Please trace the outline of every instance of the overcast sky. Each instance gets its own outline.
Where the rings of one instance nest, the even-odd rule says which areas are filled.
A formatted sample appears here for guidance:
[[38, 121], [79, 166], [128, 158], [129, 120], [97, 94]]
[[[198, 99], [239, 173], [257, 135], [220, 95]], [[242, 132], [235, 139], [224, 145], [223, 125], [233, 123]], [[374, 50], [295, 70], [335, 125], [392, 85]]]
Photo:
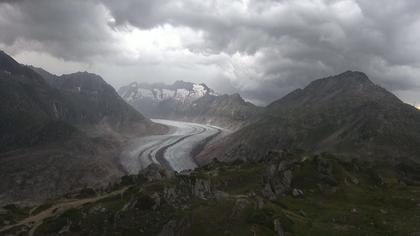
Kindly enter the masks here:
[[203, 82], [221, 92], [238, 92], [246, 98], [257, 103], [264, 104], [279, 98], [296, 88], [305, 86], [309, 81], [348, 70], [364, 71], [374, 82], [390, 90], [409, 104], [420, 104], [420, 1], [414, 0], [215, 0], [17, 0], [0, 0], [0, 48], [15, 57], [19, 62], [42, 67], [54, 73], [59, 74], [85, 70], [100, 74], [105, 80], [117, 88], [132, 81], [153, 82], [172, 82], [180, 79], [195, 82]]

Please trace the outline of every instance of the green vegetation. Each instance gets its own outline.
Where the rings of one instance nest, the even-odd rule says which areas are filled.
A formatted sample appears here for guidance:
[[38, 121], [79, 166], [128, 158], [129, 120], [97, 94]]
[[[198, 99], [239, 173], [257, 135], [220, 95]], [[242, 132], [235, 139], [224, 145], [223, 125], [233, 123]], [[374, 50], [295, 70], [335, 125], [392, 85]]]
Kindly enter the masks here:
[[11, 224], [13, 224], [27, 217], [29, 213], [30, 209], [27, 207], [21, 207], [17, 205], [13, 204], [9, 204], [0, 208], [0, 229], [4, 226]]
[[[59, 231], [63, 235], [112, 235], [157, 235], [161, 232], [167, 233], [177, 232], [181, 235], [278, 235], [279, 230], [287, 235], [416, 235], [420, 230], [420, 187], [417, 183], [417, 163], [393, 165], [385, 163], [373, 163], [325, 154], [317, 156], [278, 154], [263, 162], [214, 163], [190, 173], [178, 174], [171, 178], [161, 178], [153, 180], [153, 175], [149, 176], [144, 175], [125, 177], [120, 186], [128, 187], [123, 194], [107, 197], [58, 214], [46, 220], [35, 230], [35, 235], [56, 235]], [[276, 191], [272, 197], [264, 191], [267, 183], [271, 183]], [[292, 172], [290, 186], [284, 178], [286, 171]]]

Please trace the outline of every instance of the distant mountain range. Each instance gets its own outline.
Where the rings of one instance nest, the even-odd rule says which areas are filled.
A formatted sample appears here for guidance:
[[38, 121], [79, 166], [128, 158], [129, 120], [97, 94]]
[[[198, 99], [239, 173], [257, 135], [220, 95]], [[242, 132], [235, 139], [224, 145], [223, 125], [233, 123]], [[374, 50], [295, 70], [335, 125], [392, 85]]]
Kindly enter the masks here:
[[151, 122], [121, 99], [113, 88], [109, 85], [99, 76], [85, 72], [56, 76], [41, 69], [32, 68], [20, 64], [0, 50], [0, 176], [2, 180], [0, 184], [0, 201], [15, 200], [25, 200], [30, 197], [34, 201], [42, 199], [80, 187], [97, 184], [105, 185], [123, 174], [114, 160], [116, 153], [126, 136], [136, 136], [156, 134], [164, 132], [166, 128]]
[[245, 101], [239, 94], [227, 95], [220, 95], [203, 83], [199, 84], [181, 81], [177, 81], [171, 85], [159, 83], [152, 84], [135, 82], [121, 88], [117, 91], [126, 101], [139, 111], [149, 117], [156, 118], [172, 119], [211, 124], [221, 126], [227, 128], [236, 129], [250, 123], [253, 118], [261, 111], [261, 108]]
[[133, 82], [127, 86], [121, 87], [118, 91], [119, 95], [120, 93], [124, 99], [130, 102], [149, 99], [154, 102], [158, 102], [163, 101], [169, 99], [173, 99], [179, 101], [183, 103], [190, 103], [195, 100], [206, 95], [217, 95], [214, 91], [204, 84], [203, 83], [199, 84], [181, 81], [177, 81], [170, 85], [159, 83], [150, 84], [146, 83], [141, 83]]
[[390, 160], [396, 162], [406, 159], [418, 159], [420, 152], [420, 111], [414, 107], [404, 103], [391, 93], [371, 82], [366, 75], [360, 72], [348, 72], [314, 81], [305, 88], [296, 90], [267, 106], [257, 121], [210, 146], [197, 159], [204, 163], [213, 158], [218, 158], [222, 160], [249, 159], [262, 159], [271, 151], [292, 150], [302, 150], [312, 153], [328, 152], [371, 160], [373, 159]]

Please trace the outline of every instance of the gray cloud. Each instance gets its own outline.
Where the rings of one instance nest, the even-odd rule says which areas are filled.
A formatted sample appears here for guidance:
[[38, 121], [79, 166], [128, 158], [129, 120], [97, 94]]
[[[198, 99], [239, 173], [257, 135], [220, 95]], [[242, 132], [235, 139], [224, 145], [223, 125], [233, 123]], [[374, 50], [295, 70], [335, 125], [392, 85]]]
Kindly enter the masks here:
[[[212, 1], [208, 2], [188, 0], [189, 1], [161, 1], [144, 4], [127, 4], [127, 9], [114, 1], [105, 2], [118, 21], [135, 25], [141, 28], [149, 28], [164, 24], [182, 25], [204, 31], [205, 43], [192, 49], [215, 53], [223, 52], [233, 54], [238, 52], [251, 55], [260, 54], [253, 66], [263, 74], [257, 74], [265, 78], [251, 78], [260, 81], [258, 91], [242, 91], [249, 95], [255, 94], [255, 99], [268, 100], [283, 95], [281, 91], [287, 91], [291, 88], [304, 86], [310, 80], [319, 77], [341, 72], [349, 69], [366, 71], [376, 82], [392, 90], [401, 90], [418, 89], [420, 85], [419, 77], [420, 69], [420, 47], [419, 43], [420, 35], [420, 3], [416, 1], [358, 1], [354, 0], [332, 1], [251, 1], [245, 6], [242, 1]], [[148, 14], [129, 14], [137, 11], [136, 7], [147, 9]], [[272, 89], [272, 85], [277, 85], [280, 94]], [[263, 98], [267, 93], [261, 91], [266, 90], [269, 98]]]
[[[106, 69], [108, 64], [113, 67], [120, 65], [116, 71], [130, 70], [130, 78], [135, 79], [137, 73], [140, 79], [172, 80], [181, 79], [197, 81], [201, 79], [218, 88], [233, 92], [239, 92], [249, 99], [265, 103], [281, 97], [295, 88], [305, 86], [311, 80], [348, 70], [363, 70], [377, 83], [395, 92], [407, 102], [420, 104], [420, 2], [408, 0], [395, 1], [341, 0], [298, 1], [272, 0], [227, 1], [219, 0], [204, 1], [192, 0], [127, 0], [123, 1], [103, 0], [77, 1], [27, 1], [0, 4], [0, 42], [15, 51], [24, 50], [46, 51], [55, 57], [75, 61], [87, 61], [93, 64], [92, 68], [99, 71], [115, 85], [121, 85], [118, 81], [127, 81]], [[134, 40], [142, 40], [150, 32], [151, 37], [166, 38], [169, 34], [156, 34], [156, 31], [170, 31], [179, 37], [180, 43], [169, 41], [169, 45], [153, 50], [143, 49], [137, 50], [134, 57], [122, 52], [121, 34], [137, 29], [144, 33]], [[196, 76], [205, 73], [209, 75], [202, 78]], [[102, 58], [100, 62], [95, 61], [98, 57]]]
[[115, 52], [115, 39], [112, 31], [108, 25], [109, 16], [106, 8], [100, 5], [95, 1], [62, 1], [40, 0], [35, 1], [25, 0], [20, 1], [12, 1], [0, 5], [0, 40], [14, 51], [25, 49], [46, 52], [63, 59], [70, 60], [84, 60], [90, 57], [105, 54], [109, 54]]

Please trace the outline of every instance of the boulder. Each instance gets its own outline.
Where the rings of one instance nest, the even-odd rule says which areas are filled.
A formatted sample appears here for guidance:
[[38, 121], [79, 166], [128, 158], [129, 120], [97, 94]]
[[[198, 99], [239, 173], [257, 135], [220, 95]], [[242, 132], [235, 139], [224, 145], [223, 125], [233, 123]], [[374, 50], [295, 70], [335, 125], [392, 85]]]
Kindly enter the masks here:
[[172, 178], [175, 176], [175, 172], [171, 170], [169, 170], [158, 164], [154, 163], [152, 163], [144, 169], [139, 172], [139, 176], [142, 177], [143, 177], [149, 181], [167, 179]]
[[275, 219], [273, 223], [274, 225], [274, 231], [275, 231], [277, 236], [285, 236], [285, 233], [281, 223], [279, 219]]
[[302, 198], [304, 196], [304, 192], [302, 190], [294, 188], [292, 191], [292, 196], [296, 198]]

